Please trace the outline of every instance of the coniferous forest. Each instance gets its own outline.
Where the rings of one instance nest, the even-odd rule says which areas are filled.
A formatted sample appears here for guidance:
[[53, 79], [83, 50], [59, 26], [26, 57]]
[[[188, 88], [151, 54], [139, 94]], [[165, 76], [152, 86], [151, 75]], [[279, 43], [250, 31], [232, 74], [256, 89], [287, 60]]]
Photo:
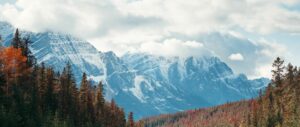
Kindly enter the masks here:
[[162, 115], [155, 117], [147, 118], [139, 121], [137, 124], [141, 126], [150, 127], [300, 127], [300, 106], [299, 108], [300, 100], [300, 69], [290, 64], [285, 65], [283, 60], [278, 57], [273, 63], [272, 78], [271, 82], [265, 90], [261, 92], [257, 98], [249, 100], [245, 100], [238, 102], [234, 102], [210, 108], [193, 110], [171, 114]]
[[67, 62], [64, 69], [59, 72], [54, 71], [54, 69], [50, 67], [46, 67], [44, 64], [38, 65], [35, 59], [29, 49], [30, 39], [28, 38], [22, 38], [18, 30], [16, 31], [10, 47], [1, 46], [0, 51], [0, 126], [3, 127], [124, 127], [126, 126], [131, 127], [134, 125], [133, 120], [133, 113], [130, 113], [128, 123], [126, 123], [125, 114], [122, 108], [118, 107], [116, 103], [112, 100], [109, 102], [105, 101], [103, 84], [101, 82], [97, 85], [92, 85], [84, 72], [79, 89], [76, 85], [74, 77], [72, 73], [71, 65]]

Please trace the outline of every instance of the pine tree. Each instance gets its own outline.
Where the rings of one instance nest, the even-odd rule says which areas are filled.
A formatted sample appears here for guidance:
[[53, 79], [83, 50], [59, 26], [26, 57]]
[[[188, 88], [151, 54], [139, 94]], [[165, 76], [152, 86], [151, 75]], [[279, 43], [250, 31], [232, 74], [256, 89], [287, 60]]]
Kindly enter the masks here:
[[59, 104], [58, 106], [60, 111], [59, 112], [63, 118], [67, 118], [71, 120], [78, 121], [77, 118], [78, 112], [78, 90], [77, 90], [74, 77], [72, 73], [72, 69], [70, 63], [67, 63], [65, 68], [63, 70], [61, 76], [60, 74], [59, 83], [59, 87], [56, 89], [59, 89], [58, 93], [59, 97]]
[[21, 46], [22, 40], [20, 36], [19, 29], [16, 29], [13, 40], [12, 39], [12, 44], [11, 45], [15, 48], [21, 48]]
[[[2, 107], [5, 101], [5, 89], [4, 89], [6, 84], [5, 77], [5, 75], [3, 71], [1, 70], [4, 70], [4, 59], [0, 59], [0, 108]], [[2, 44], [2, 39], [0, 35], [0, 44], [1, 42], [0, 47], [1, 45], [0, 50], [1, 53], [3, 51]]]
[[100, 83], [98, 84], [96, 92], [95, 105], [96, 118], [100, 123], [102, 126], [103, 124], [104, 108], [105, 100], [103, 94], [103, 86], [102, 82], [98, 82]]
[[77, 119], [75, 119], [77, 115], [76, 110], [78, 110], [78, 91], [76, 85], [74, 76], [72, 70], [71, 64], [68, 61], [65, 68], [65, 72], [66, 73], [62, 74], [66, 76], [66, 83], [67, 91], [66, 89], [67, 95], [67, 103], [69, 106], [68, 114], [70, 115], [70, 118], [75, 120]]
[[39, 102], [38, 99], [39, 101], [38, 86], [37, 81], [34, 79], [37, 77], [39, 69], [38, 65], [34, 66], [32, 73], [30, 75], [30, 79], [32, 80], [31, 89], [30, 87], [31, 98], [29, 106], [29, 110], [30, 118], [35, 122], [35, 126], [37, 127], [41, 126], [41, 122], [40, 118], [41, 110], [39, 106]]
[[27, 59], [27, 66], [30, 67], [31, 67], [36, 64], [36, 60], [29, 48], [29, 46], [30, 42], [31, 44], [30, 39], [31, 38], [27, 37], [23, 40], [25, 41], [22, 41], [22, 46], [21, 46], [23, 57], [24, 55]]
[[123, 108], [118, 107], [119, 110], [118, 111], [117, 118], [118, 116], [117, 120], [118, 118], [118, 124], [119, 122], [118, 127], [120, 126], [125, 127], [126, 125], [126, 119], [125, 112], [124, 112]]
[[87, 121], [89, 120], [88, 117], [88, 97], [89, 91], [88, 93], [89, 88], [87, 87], [89, 87], [89, 83], [87, 79], [86, 73], [83, 73], [80, 89], [79, 96], [80, 112], [81, 115], [80, 115], [83, 120], [83, 121]]
[[292, 64], [290, 62], [287, 66], [286, 70], [287, 72], [286, 76], [285, 76], [289, 83], [287, 84], [292, 84], [294, 80], [294, 68]]
[[88, 81], [88, 90], [87, 105], [88, 117], [91, 122], [94, 123], [95, 121], [95, 112], [94, 108], [95, 92], [95, 87], [92, 86], [92, 81]]
[[54, 92], [54, 72], [52, 68], [48, 68], [46, 71], [46, 87], [45, 100], [47, 108], [48, 111], [49, 109], [50, 113], [54, 113], [55, 111], [55, 105], [54, 105], [56, 102]]
[[283, 74], [282, 74], [284, 70], [284, 66], [283, 63], [284, 65], [284, 60], [280, 59], [282, 58], [277, 57], [273, 63], [273, 65], [272, 65], [274, 69], [273, 71], [272, 69], [272, 74], [273, 72], [272, 76], [273, 76], [272, 82], [276, 84], [276, 86], [281, 87], [283, 78]]
[[44, 63], [42, 63], [41, 66], [38, 71], [37, 78], [38, 94], [38, 102], [40, 103], [40, 107], [43, 113], [46, 109], [46, 101], [45, 103], [46, 99], [45, 100], [46, 96], [47, 86], [46, 72], [46, 68]]
[[128, 116], [128, 120], [127, 127], [134, 127], [136, 125], [134, 125], [133, 112], [130, 112]]

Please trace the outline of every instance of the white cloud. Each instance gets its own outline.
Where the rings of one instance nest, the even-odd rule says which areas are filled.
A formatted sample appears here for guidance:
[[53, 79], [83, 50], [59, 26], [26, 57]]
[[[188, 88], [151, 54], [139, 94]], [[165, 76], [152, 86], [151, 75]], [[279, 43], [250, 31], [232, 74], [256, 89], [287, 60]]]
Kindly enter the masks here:
[[228, 57], [230, 60], [237, 61], [243, 61], [244, 60], [244, 56], [243, 58], [242, 54], [238, 53], [234, 54], [232, 54]]
[[112, 31], [115, 32], [125, 34], [129, 31], [139, 29], [145, 29], [141, 34], [151, 31], [155, 31], [157, 35], [161, 35], [165, 36], [172, 32], [192, 35], [200, 33], [204, 33], [223, 30], [228, 31], [235, 28], [241, 28], [249, 32], [259, 32], [265, 34], [272, 33], [277, 31], [291, 33], [300, 33], [300, 12], [287, 9], [282, 5], [289, 6], [300, 3], [298, 0], [220, 0], [216, 1], [212, 0], [191, 0], [187, 1], [179, 0], [140, 0], [136, 1], [126, 0], [70, 0], [66, 1], [58, 0], [17, 0], [16, 5], [6, 4], [1, 6], [0, 16], [2, 20], [6, 20], [16, 26], [33, 31], [39, 31], [52, 30], [62, 32], [67, 32], [88, 39], [97, 37], [112, 41], [116, 39], [105, 35]]
[[146, 52], [154, 55], [163, 56], [178, 56], [182, 57], [195, 56], [205, 56], [212, 55], [211, 52], [206, 49], [202, 43], [194, 41], [183, 41], [175, 39], [167, 39], [162, 42], [151, 42], [143, 43], [140, 48], [141, 53], [142, 52]]
[[216, 1], [212, 0], [191, 0], [187, 1], [179, 0], [138, 0], [140, 1], [115, 0], [116, 7], [123, 13], [146, 17], [156, 17], [164, 20], [167, 24], [164, 29], [168, 31], [189, 34], [195, 34], [201, 32], [207, 32], [219, 30], [226, 30], [237, 27], [240, 27], [250, 32], [271, 33], [275, 31], [284, 31], [294, 33], [299, 33], [300, 31], [299, 24], [300, 16], [299, 12], [293, 12], [282, 7], [282, 5], [288, 5], [299, 3], [298, 0], [238, 0], [220, 0]]
[[[207, 54], [212, 52], [218, 56], [235, 69], [238, 73], [242, 72], [251, 75], [266, 75], [258, 71], [271, 62], [276, 55], [282, 55], [287, 50], [275, 42], [269, 42], [265, 40], [253, 41], [245, 41], [248, 35], [234, 31], [237, 29], [251, 33], [257, 33], [262, 36], [278, 32], [290, 34], [300, 34], [300, 11], [293, 11], [285, 8], [293, 5], [300, 4], [300, 0], [193, 0], [186, 1], [180, 0], [17, 0], [16, 4], [8, 4], [0, 5], [0, 20], [7, 21], [19, 28], [36, 32], [40, 32], [49, 30], [59, 32], [68, 33], [80, 37], [89, 41], [101, 51], [115, 51], [119, 56], [129, 51], [134, 52], [146, 52], [158, 55], [172, 56], [176, 55], [185, 56]], [[216, 32], [220, 32], [228, 33], [239, 39], [232, 39], [226, 36], [220, 40], [209, 39], [205, 41], [196, 37]], [[233, 55], [231, 60], [227, 59], [229, 55]], [[238, 66], [236, 60], [240, 61]], [[232, 54], [232, 52], [240, 54]], [[214, 42], [219, 41], [219, 43]]]

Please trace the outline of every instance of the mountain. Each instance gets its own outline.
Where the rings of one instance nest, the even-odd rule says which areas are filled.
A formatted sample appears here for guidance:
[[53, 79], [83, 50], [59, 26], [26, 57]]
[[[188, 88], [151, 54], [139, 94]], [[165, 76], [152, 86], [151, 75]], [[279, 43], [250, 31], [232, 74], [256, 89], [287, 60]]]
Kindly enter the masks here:
[[[300, 118], [299, 116], [300, 110], [299, 103], [300, 105], [300, 100], [299, 96], [300, 92], [300, 70], [296, 67], [289, 63], [286, 67], [284, 61], [279, 57], [274, 61], [273, 65], [276, 66], [273, 71], [277, 72], [277, 74], [274, 74], [281, 78], [273, 79], [266, 89], [257, 97], [249, 100], [245, 100], [223, 104], [218, 106], [193, 110], [183, 111], [185, 112], [179, 112], [172, 114], [165, 114], [142, 119], [137, 122], [137, 126], [150, 127], [220, 127], [299, 127]], [[284, 72], [280, 72], [282, 67], [288, 71]]]
[[[96, 82], [102, 81], [105, 85], [105, 97], [109, 100], [114, 98], [119, 105], [124, 108], [126, 112], [133, 111], [136, 119], [148, 116], [164, 113], [168, 113], [197, 108], [211, 106], [227, 102], [251, 98], [257, 96], [259, 90], [265, 87], [269, 80], [263, 78], [254, 80], [250, 80], [243, 74], [238, 75], [234, 74], [231, 68], [217, 57], [213, 56], [189, 57], [164, 57], [151, 55], [144, 53], [128, 53], [120, 57], [116, 56], [113, 52], [100, 52], [88, 42], [70, 35], [52, 32], [35, 33], [23, 31], [22, 36], [30, 36], [32, 42], [30, 48], [39, 63], [43, 63], [54, 68], [60, 72], [68, 61], [72, 66], [73, 72], [78, 84], [80, 83], [82, 73], [86, 72], [89, 78]], [[4, 45], [8, 46], [13, 36], [14, 28], [10, 25], [0, 21], [0, 33], [4, 41]]]

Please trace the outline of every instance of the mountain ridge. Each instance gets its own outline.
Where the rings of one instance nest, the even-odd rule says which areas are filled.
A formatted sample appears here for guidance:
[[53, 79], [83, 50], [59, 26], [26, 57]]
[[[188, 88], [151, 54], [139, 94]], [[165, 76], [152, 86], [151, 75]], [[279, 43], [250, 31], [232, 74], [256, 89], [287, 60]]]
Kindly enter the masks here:
[[[116, 56], [113, 52], [100, 52], [88, 42], [69, 35], [52, 32], [37, 33], [27, 32], [21, 32], [26, 36], [30, 36], [32, 42], [30, 48], [37, 59], [38, 63], [44, 63], [48, 66], [52, 66], [57, 70], [62, 70], [66, 62], [71, 62], [74, 75], [78, 85], [83, 72], [87, 73], [88, 77], [97, 82], [101, 81], [104, 82], [106, 91], [106, 98], [110, 99], [114, 98], [118, 104], [124, 108], [126, 112], [133, 111], [137, 119], [148, 116], [164, 113], [170, 113], [183, 110], [211, 106], [224, 103], [229, 101], [233, 101], [251, 98], [257, 96], [259, 89], [263, 89], [269, 80], [262, 78], [263, 79], [250, 80], [244, 75], [235, 75], [231, 68], [217, 57], [187, 57], [185, 58], [156, 56], [143, 53], [128, 53], [121, 57]], [[4, 45], [8, 46], [13, 36], [14, 28], [6, 23], [0, 22], [0, 34], [3, 34]]]

